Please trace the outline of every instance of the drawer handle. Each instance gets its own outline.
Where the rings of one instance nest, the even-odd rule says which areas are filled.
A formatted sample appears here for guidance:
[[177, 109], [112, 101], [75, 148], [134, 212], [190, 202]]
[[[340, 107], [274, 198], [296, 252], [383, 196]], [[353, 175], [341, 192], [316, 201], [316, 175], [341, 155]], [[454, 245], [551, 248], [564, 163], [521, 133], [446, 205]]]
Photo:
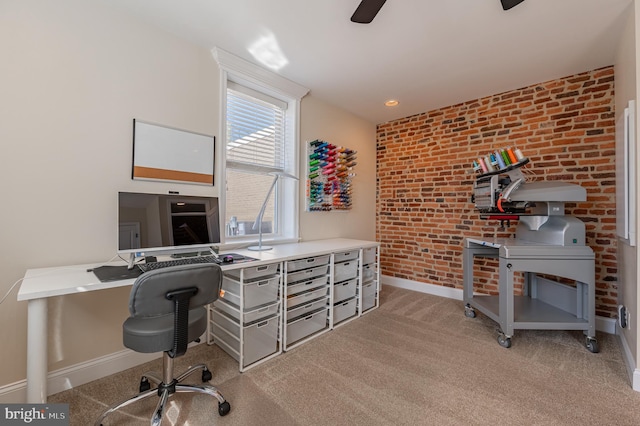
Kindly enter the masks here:
[[346, 306], [351, 302], [346, 302], [342, 304], [342, 306]]
[[258, 313], [266, 312], [271, 308], [269, 307], [264, 307], [266, 308], [262, 308], [256, 311]]
[[347, 282], [342, 283], [343, 286], [347, 286], [351, 284], [351, 283], [347, 281]]
[[307, 285], [311, 285], [316, 281], [309, 281], [304, 284], [305, 286]]
[[268, 325], [269, 321], [270, 320], [267, 320], [263, 322], [257, 324], [256, 328], [260, 328], [265, 326]]
[[266, 281], [262, 281], [258, 283], [257, 284], [258, 287], [266, 285], [268, 285], [270, 281], [268, 280], [264, 280]]
[[306, 260], [308, 263], [311, 263], [316, 261], [316, 259], [312, 258], [310, 258]]
[[304, 317], [304, 321], [310, 320], [313, 319], [314, 315], [311, 315], [305, 318]]
[[311, 303], [305, 306], [304, 307], [303, 309], [308, 309], [312, 307], [313, 305], [313, 303]]
[[269, 265], [266, 265], [257, 267], [256, 268], [257, 271], [262, 271], [268, 269]]

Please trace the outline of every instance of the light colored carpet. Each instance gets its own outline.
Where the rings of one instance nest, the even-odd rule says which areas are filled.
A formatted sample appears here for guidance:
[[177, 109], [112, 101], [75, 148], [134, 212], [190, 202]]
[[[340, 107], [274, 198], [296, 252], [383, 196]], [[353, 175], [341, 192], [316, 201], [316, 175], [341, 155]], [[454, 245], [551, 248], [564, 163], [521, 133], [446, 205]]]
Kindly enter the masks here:
[[[386, 286], [381, 291], [381, 307], [244, 373], [238, 373], [238, 363], [217, 347], [203, 344], [191, 349], [175, 363], [178, 372], [190, 364], [207, 363], [213, 372], [212, 382], [231, 404], [231, 412], [225, 418], [217, 415], [217, 401], [203, 395], [176, 394], [166, 418], [166, 425], [451, 425], [569, 425], [592, 424], [624, 426], [640, 425], [640, 393], [631, 390], [617, 336], [597, 333], [600, 353], [594, 354], [585, 349], [582, 331], [516, 330], [510, 350], [496, 343], [497, 324], [481, 314], [473, 320], [464, 316], [463, 302]], [[105, 407], [136, 392], [140, 375], [147, 370], [161, 371], [159, 360], [49, 397], [49, 402], [70, 403], [71, 425], [91, 425]], [[111, 417], [105, 425], [146, 425], [156, 403], [154, 398]]]

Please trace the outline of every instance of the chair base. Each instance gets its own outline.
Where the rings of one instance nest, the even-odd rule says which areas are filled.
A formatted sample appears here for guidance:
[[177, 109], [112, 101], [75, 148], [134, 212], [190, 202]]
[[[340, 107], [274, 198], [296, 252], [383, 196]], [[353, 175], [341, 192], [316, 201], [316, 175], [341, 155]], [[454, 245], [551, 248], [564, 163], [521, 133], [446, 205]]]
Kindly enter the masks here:
[[[167, 384], [161, 379], [153, 373], [145, 373], [141, 380], [140, 387], [140, 393], [109, 408], [103, 412], [96, 422], [94, 426], [101, 426], [103, 420], [112, 413], [132, 404], [156, 395], [160, 397], [153, 415], [150, 421], [151, 426], [160, 426], [162, 422], [162, 418], [166, 404], [172, 394], [176, 392], [193, 392], [207, 394], [218, 400], [218, 412], [220, 416], [224, 416], [230, 412], [230, 405], [221, 394], [216, 387], [204, 384], [203, 385], [181, 384], [180, 382], [196, 371], [202, 370], [202, 375], [203, 383], [211, 379], [211, 374], [205, 364], [200, 364], [190, 368], [182, 374]], [[164, 353], [165, 371], [172, 370], [173, 359]], [[149, 379], [158, 385], [151, 390]], [[167, 364], [171, 365], [167, 369]]]

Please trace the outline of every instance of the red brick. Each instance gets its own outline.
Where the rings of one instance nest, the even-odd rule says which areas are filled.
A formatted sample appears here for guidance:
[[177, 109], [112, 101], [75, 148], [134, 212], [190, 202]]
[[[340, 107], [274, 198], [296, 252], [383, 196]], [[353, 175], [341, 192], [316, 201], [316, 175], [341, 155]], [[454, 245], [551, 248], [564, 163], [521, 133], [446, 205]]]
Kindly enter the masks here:
[[[582, 203], [566, 203], [566, 212], [586, 221], [587, 243], [596, 252], [597, 315], [612, 316], [616, 315], [617, 275], [615, 224], [615, 131], [613, 66], [600, 69], [474, 100], [379, 125], [377, 131], [378, 198], [377, 203], [378, 240], [382, 243], [381, 271], [385, 275], [462, 289], [462, 239], [470, 234], [485, 237], [513, 237], [516, 223], [502, 229], [498, 221], [482, 221], [470, 201], [474, 176], [469, 166], [475, 159], [497, 149], [516, 145], [532, 162], [526, 166], [527, 175], [538, 179], [566, 181], [582, 185], [587, 191], [587, 201]], [[497, 262], [491, 260], [476, 264], [476, 291], [497, 295]]]

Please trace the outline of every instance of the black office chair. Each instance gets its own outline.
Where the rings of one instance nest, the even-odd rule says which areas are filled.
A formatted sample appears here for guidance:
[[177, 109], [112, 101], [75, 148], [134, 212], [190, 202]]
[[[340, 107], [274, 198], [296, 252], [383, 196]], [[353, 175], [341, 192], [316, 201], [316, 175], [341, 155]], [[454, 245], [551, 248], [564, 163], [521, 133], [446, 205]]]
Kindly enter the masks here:
[[[167, 400], [174, 392], [198, 392], [214, 396], [218, 401], [218, 412], [222, 417], [230, 412], [230, 405], [215, 387], [208, 385], [198, 385], [180, 384], [186, 377], [198, 370], [202, 370], [202, 381], [207, 382], [213, 377], [206, 365], [200, 364], [192, 367], [174, 379], [174, 359], [186, 353], [188, 343], [195, 341], [206, 331], [207, 321], [206, 305], [217, 299], [222, 281], [222, 272], [217, 264], [193, 264], [164, 268], [144, 273], [135, 281], [130, 296], [129, 305], [130, 317], [123, 323], [123, 341], [125, 346], [135, 351], [144, 353], [163, 352], [163, 371], [161, 379], [153, 373], [144, 374], [140, 384], [140, 393], [104, 411], [95, 423], [99, 426], [108, 415], [121, 408], [154, 395], [159, 395], [159, 400], [150, 425], [160, 425]], [[158, 386], [152, 390], [149, 380], [155, 382]]]

